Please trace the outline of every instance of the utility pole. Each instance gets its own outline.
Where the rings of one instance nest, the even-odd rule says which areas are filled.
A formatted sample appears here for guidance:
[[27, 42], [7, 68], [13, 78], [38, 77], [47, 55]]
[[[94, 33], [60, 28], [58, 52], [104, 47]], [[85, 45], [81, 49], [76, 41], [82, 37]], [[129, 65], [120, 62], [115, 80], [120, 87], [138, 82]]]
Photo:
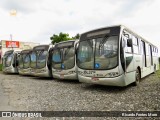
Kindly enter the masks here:
[[11, 46], [11, 47], [13, 51], [12, 40], [12, 34], [10, 34]]
[[[10, 12], [10, 16], [16, 16], [17, 15], [17, 11], [14, 9], [13, 8]], [[12, 34], [10, 34], [11, 46], [11, 47], [13, 51], [12, 39], [13, 35], [12, 37]]]

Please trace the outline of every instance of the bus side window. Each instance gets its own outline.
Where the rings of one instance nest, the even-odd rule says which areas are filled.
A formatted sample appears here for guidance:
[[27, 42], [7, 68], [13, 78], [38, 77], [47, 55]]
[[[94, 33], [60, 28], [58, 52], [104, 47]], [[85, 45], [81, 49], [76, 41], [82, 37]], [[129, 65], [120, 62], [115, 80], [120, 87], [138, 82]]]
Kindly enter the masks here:
[[144, 55], [144, 46], [143, 41], [139, 42], [141, 43], [141, 54]]
[[154, 46], [152, 46], [152, 54], [154, 57]]
[[[125, 52], [128, 53], [132, 53], [132, 47], [128, 47], [126, 43], [126, 47]], [[122, 39], [127, 43], [127, 38]]]
[[125, 30], [123, 32], [123, 42], [124, 40], [126, 44], [125, 48], [125, 52], [128, 53], [132, 53], [133, 49], [132, 47], [127, 46], [127, 40], [131, 38], [132, 38], [130, 33]]
[[149, 55], [149, 47], [148, 43], [144, 44], [147, 46], [145, 46], [146, 48], [146, 55]]
[[134, 35], [132, 38], [133, 44], [133, 52], [137, 54], [139, 53], [138, 41], [138, 37], [137, 39]]

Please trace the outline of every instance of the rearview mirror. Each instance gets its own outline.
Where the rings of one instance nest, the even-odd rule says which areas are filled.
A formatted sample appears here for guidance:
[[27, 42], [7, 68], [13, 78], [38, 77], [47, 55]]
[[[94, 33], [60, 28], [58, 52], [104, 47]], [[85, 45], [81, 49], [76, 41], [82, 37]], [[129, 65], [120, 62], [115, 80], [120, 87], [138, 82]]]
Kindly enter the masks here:
[[127, 45], [128, 47], [132, 47], [132, 39], [130, 38], [128, 39], [127, 40]]

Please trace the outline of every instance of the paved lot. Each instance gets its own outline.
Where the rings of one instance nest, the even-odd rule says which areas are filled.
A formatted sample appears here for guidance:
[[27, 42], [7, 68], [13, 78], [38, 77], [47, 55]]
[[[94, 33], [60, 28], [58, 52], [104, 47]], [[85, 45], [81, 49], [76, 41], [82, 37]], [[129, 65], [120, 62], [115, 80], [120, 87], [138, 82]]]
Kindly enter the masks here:
[[11, 75], [7, 75], [0, 72], [0, 101], [2, 101], [0, 104], [0, 110], [18, 110], [25, 111], [29, 110], [36, 111], [83, 111], [81, 110], [88, 111], [123, 111], [121, 110], [130, 111], [128, 110], [135, 111], [141, 110], [143, 111], [147, 110], [148, 111], [160, 110], [160, 78], [156, 74], [152, 74], [145, 78], [141, 81], [139, 86], [137, 87], [130, 85], [126, 87], [117, 87], [105, 86], [95, 85], [80, 83], [78, 81], [74, 81], [54, 80], [43, 78], [38, 78], [29, 76]]

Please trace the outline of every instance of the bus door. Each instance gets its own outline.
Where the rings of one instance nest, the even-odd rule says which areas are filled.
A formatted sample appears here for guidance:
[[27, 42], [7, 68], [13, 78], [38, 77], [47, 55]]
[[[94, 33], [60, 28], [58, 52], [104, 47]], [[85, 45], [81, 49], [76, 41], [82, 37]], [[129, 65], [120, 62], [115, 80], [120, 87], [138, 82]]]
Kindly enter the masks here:
[[126, 85], [132, 83], [134, 80], [135, 82], [135, 74], [132, 73], [135, 71], [134, 66], [134, 59], [133, 48], [132, 41], [131, 37], [132, 38], [131, 34], [130, 34], [125, 31], [125, 32], [123, 31], [122, 39], [124, 43], [125, 41], [124, 54], [124, 70], [125, 70], [124, 72], [126, 81]]
[[[125, 33], [123, 35], [123, 41], [126, 43], [125, 46], [124, 50], [125, 54], [124, 53], [125, 61], [125, 73], [133, 72], [134, 70], [134, 61], [133, 57], [134, 59], [133, 50], [133, 46], [131, 40], [131, 35], [125, 31]], [[130, 46], [129, 44], [130, 41]]]

